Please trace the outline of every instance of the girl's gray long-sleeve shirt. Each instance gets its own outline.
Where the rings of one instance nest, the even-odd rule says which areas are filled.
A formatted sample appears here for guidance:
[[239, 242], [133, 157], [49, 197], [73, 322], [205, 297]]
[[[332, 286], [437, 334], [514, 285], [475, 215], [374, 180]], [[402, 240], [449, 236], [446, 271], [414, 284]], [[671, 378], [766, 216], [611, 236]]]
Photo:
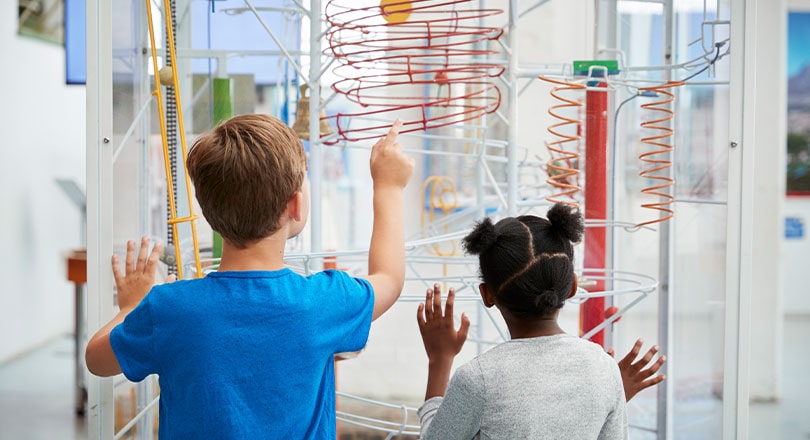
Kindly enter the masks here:
[[436, 397], [428, 400], [417, 410], [421, 423], [421, 440], [484, 439], [626, 439], [628, 435], [625, 397], [620, 373], [616, 362], [597, 344], [566, 334], [514, 340], [498, 345], [457, 369], [450, 381], [444, 398]]

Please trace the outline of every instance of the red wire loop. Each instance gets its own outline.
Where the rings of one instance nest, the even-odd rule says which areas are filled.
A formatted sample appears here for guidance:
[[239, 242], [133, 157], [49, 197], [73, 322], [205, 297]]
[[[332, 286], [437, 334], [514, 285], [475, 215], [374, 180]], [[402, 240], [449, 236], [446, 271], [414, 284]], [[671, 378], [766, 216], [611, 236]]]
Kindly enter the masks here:
[[[326, 6], [326, 19], [330, 27], [326, 35], [329, 45], [328, 50], [340, 64], [332, 70], [340, 79], [331, 86], [333, 90], [358, 106], [357, 110], [343, 111], [326, 118], [334, 120], [340, 140], [353, 141], [376, 138], [398, 118], [404, 123], [400, 133], [434, 129], [476, 119], [496, 111], [501, 103], [501, 93], [494, 81], [505, 71], [505, 66], [485, 61], [498, 52], [488, 47], [503, 34], [503, 28], [480, 26], [485, 18], [504, 13], [499, 9], [474, 9], [472, 0], [416, 0], [391, 3], [386, 7], [396, 7], [396, 14], [407, 14], [408, 19], [402, 22], [389, 22], [382, 18], [380, 5], [357, 8], [354, 0], [330, 0]], [[376, 119], [386, 119], [387, 123], [375, 123]], [[447, 96], [442, 96], [446, 86]]]

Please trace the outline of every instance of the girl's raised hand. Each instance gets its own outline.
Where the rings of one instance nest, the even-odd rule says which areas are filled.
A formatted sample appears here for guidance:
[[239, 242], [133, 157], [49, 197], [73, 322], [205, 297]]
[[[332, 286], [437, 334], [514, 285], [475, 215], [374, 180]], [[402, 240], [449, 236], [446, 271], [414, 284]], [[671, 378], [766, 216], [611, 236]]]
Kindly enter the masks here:
[[[658, 352], [658, 345], [653, 345], [642, 358], [637, 360], [639, 354], [643, 343], [642, 339], [638, 339], [631, 350], [627, 355], [618, 362], [619, 368], [622, 378], [626, 398], [627, 402], [639, 392], [651, 386], [656, 385], [666, 379], [666, 374], [656, 374], [666, 361], [666, 356], [660, 355], [656, 361], [651, 364], [650, 363]], [[607, 353], [614, 357], [614, 351], [611, 347]]]
[[432, 361], [441, 360], [452, 360], [460, 351], [467, 337], [470, 321], [466, 315], [462, 314], [460, 328], [456, 331], [453, 312], [455, 293], [453, 288], [449, 289], [444, 312], [442, 311], [441, 296], [441, 290], [439, 284], [434, 284], [433, 288], [427, 290], [425, 303], [419, 304], [417, 314], [417, 321], [428, 358]]

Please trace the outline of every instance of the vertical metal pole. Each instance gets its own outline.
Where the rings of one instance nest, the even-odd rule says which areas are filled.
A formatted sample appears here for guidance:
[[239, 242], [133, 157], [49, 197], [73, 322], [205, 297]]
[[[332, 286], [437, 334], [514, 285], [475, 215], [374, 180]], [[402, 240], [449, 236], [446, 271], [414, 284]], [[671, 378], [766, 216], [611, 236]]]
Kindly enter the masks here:
[[[141, 234], [147, 233], [152, 236], [161, 236], [160, 231], [152, 230], [152, 212], [149, 201], [154, 189], [150, 179], [150, 146], [148, 142], [152, 120], [151, 112], [144, 114], [139, 123], [142, 135], [139, 141], [141, 149], [140, 165], [141, 169], [139, 186], [140, 190], [140, 199], [139, 215], [141, 219], [139, 227]], [[133, 107], [137, 108], [143, 105], [146, 101], [151, 99], [151, 91], [148, 70], [149, 60], [148, 56], [135, 57], [136, 63], [134, 69], [136, 73], [135, 78], [140, 78], [139, 93], [133, 96]], [[146, 54], [149, 46], [148, 32], [144, 15], [135, 13], [132, 18], [133, 28], [138, 30], [135, 50], [136, 48], [138, 54]], [[153, 379], [149, 378], [137, 385], [136, 402], [137, 406], [136, 413], [141, 411], [149, 402], [150, 397], [154, 394]], [[137, 424], [137, 438], [153, 439], [154, 435], [154, 423], [152, 417], [142, 417]], [[138, 7], [137, 11], [144, 10]]]
[[723, 439], [747, 440], [748, 436], [749, 373], [751, 310], [751, 274], [753, 270], [753, 199], [756, 192], [754, 188], [754, 132], [759, 114], [751, 109], [756, 108], [756, 44], [745, 44], [757, 40], [755, 12], [762, 2], [755, 0], [731, 0], [730, 41], [735, 49], [730, 61], [728, 192], [726, 266], [725, 320], [723, 380]]
[[[611, 55], [601, 55], [601, 51], [606, 48], [612, 49], [618, 47], [618, 39], [617, 30], [618, 20], [617, 16], [618, 0], [597, 0], [596, 23], [597, 21], [595, 53], [595, 59], [610, 59]], [[616, 213], [616, 157], [617, 153], [614, 149], [615, 143], [609, 143], [607, 151], [607, 170], [606, 195], [607, 199], [606, 220], [614, 220]], [[606, 250], [605, 255], [605, 270], [611, 270], [615, 267], [616, 255], [616, 228], [607, 227], [605, 241]], [[616, 134], [612, 132], [611, 127], [617, 127], [612, 123], [616, 107], [616, 93], [609, 93], [607, 98], [608, 120], [608, 139], [615, 139]], [[606, 345], [615, 347], [615, 327], [611, 325], [604, 330]], [[615, 301], [614, 296], [605, 298], [605, 306], [614, 306]], [[605, 289], [613, 289], [613, 283], [607, 279], [604, 284]]]
[[[142, 136], [136, 141], [140, 150], [139, 175], [138, 189], [139, 193], [139, 204], [137, 208], [139, 219], [138, 229], [141, 235], [160, 236], [160, 231], [152, 230], [152, 211], [150, 205], [150, 197], [154, 190], [150, 177], [150, 147], [149, 142], [151, 131], [151, 112], [145, 112], [138, 122]], [[134, 79], [140, 79], [131, 104], [137, 116], [137, 109], [151, 99], [151, 88], [149, 72], [149, 56], [139, 56], [135, 55], [133, 61]], [[148, 29], [146, 23], [146, 18], [143, 14], [145, 10], [138, 2], [133, 2], [133, 9], [141, 13], [136, 13], [130, 18], [133, 29], [137, 30], [134, 49], [136, 54], [147, 54], [149, 46]], [[150, 402], [155, 393], [154, 378], [150, 377], [136, 385], [136, 414], [143, 410]], [[136, 426], [136, 439], [154, 439], [154, 421], [153, 417], [141, 417]], [[157, 106], [163, 104], [156, 101]]]
[[[483, 123], [479, 133], [484, 132], [477, 144], [478, 161], [476, 163], [475, 173], [476, 185], [476, 206], [478, 207], [477, 218], [482, 218], [486, 215], [485, 196], [485, 190], [486, 176], [484, 158], [487, 152], [486, 133], [486, 120], [487, 114], [482, 116]], [[484, 306], [482, 301], [477, 301], [475, 322], [480, 323], [475, 326], [476, 330], [476, 354], [480, 355], [486, 350], [482, 342], [485, 335], [483, 323], [485, 319], [485, 313]], [[481, 9], [486, 9], [485, 0], [481, 0], [479, 5]], [[480, 18], [478, 23], [483, 26], [484, 19]], [[475, 44], [480, 48], [484, 46], [482, 42]], [[488, 61], [490, 55], [486, 55]], [[478, 294], [474, 290], [473, 294]]]
[[[486, 212], [485, 201], [485, 191], [486, 177], [484, 167], [484, 157], [488, 148], [486, 146], [487, 116], [485, 113], [481, 118], [482, 123], [476, 133], [481, 135], [477, 145], [478, 147], [476, 151], [478, 155], [478, 159], [475, 170], [476, 194], [476, 205], [478, 209], [477, 217], [481, 218], [485, 216]], [[486, 45], [482, 42], [476, 42], [476, 49], [484, 49]], [[485, 0], [480, 0], [479, 7], [483, 9], [486, 8]], [[484, 17], [478, 19], [479, 26], [484, 26]], [[489, 54], [486, 55], [486, 62], [489, 62], [490, 56]], [[481, 351], [480, 343], [478, 343], [479, 349], [479, 355]]]
[[518, 189], [517, 153], [518, 143], [518, 66], [518, 37], [517, 33], [518, 9], [518, 0], [510, 0], [509, 5], [508, 30], [509, 41], [508, 58], [508, 69], [507, 73], [509, 88], [507, 163], [507, 216], [517, 216]]
[[75, 368], [74, 380], [75, 384], [74, 391], [75, 406], [77, 415], [82, 416], [86, 414], [87, 392], [85, 381], [85, 375], [84, 354], [82, 351], [84, 338], [83, 335], [83, 324], [85, 321], [85, 300], [84, 295], [85, 287], [85, 283], [74, 281], [75, 302], [74, 315], [74, 332]]
[[[111, 35], [112, 7], [110, 1], [88, 0], [86, 4], [87, 46], [87, 77], [86, 98], [87, 128], [86, 150], [87, 158], [87, 311], [86, 330], [95, 331], [113, 315], [112, 279], [107, 260], [112, 253], [113, 212], [112, 143], [112, 40]], [[111, 378], [101, 378], [91, 375], [88, 379], [88, 432], [91, 439], [114, 438], [114, 422], [113, 382]]]
[[310, 195], [310, 202], [311, 252], [318, 252], [322, 250], [322, 182], [323, 169], [322, 158], [322, 145], [320, 139], [320, 86], [321, 54], [321, 24], [322, 4], [321, 0], [310, 0], [310, 52], [309, 89], [310, 93], [309, 112], [310, 154], [309, 159]]
[[[668, 355], [673, 355], [672, 336], [672, 307], [673, 299], [671, 295], [672, 242], [671, 231], [672, 220], [659, 222], [659, 278], [658, 313], [658, 343], [661, 353]], [[657, 439], [663, 439], [672, 438], [672, 420], [669, 416], [672, 412], [673, 406], [672, 401], [673, 397], [672, 362], [664, 364], [661, 373], [666, 373], [669, 379], [657, 387]], [[673, 63], [674, 10], [673, 0], [663, 0], [662, 18], [664, 30], [663, 65], [669, 65]], [[671, 81], [671, 70], [665, 70], [663, 81]], [[661, 171], [668, 177], [673, 177], [673, 167]], [[672, 186], [670, 190], [675, 195], [676, 187]], [[673, 159], [671, 151], [668, 159]], [[672, 124], [671, 120], [666, 124]]]

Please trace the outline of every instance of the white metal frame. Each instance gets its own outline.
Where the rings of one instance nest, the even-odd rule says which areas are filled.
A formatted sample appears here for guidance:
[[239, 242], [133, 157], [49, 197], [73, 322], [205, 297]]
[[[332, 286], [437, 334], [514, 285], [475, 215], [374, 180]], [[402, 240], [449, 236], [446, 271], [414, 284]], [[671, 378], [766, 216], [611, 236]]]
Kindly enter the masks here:
[[[732, 60], [731, 89], [731, 108], [739, 111], [730, 115], [730, 134], [727, 260], [724, 401], [724, 439], [747, 438], [748, 395], [747, 391], [750, 317], [750, 284], [743, 275], [752, 273], [750, 239], [753, 233], [750, 220], [752, 208], [752, 180], [746, 178], [753, 166], [752, 148], [741, 148], [752, 139], [755, 124], [753, 113], [743, 111], [751, 101], [753, 81], [750, 72], [755, 72], [753, 49], [743, 43], [750, 40], [754, 25], [746, 14], [758, 4], [764, 5], [764, 0], [732, 0], [732, 40], [743, 53], [736, 52]], [[87, 124], [88, 302], [87, 329], [92, 331], [100, 327], [114, 312], [111, 291], [113, 283], [107, 260], [113, 249], [112, 226], [112, 166], [114, 153], [112, 142], [112, 95], [111, 40], [104, 37], [111, 35], [112, 7], [109, 1], [87, 0], [88, 61], [87, 84]], [[518, 78], [532, 72], [521, 72], [517, 55], [517, 31], [518, 0], [509, 0], [509, 65], [506, 82], [509, 88], [508, 135], [506, 146], [506, 160], [509, 168], [506, 201], [507, 214], [518, 214], [517, 172], [518, 164], [517, 120]], [[91, 376], [88, 382], [88, 418], [90, 438], [113, 438], [113, 380]], [[310, 115], [320, 114], [319, 101], [320, 93], [322, 22], [320, 18], [321, 0], [312, 0], [310, 4], [310, 54], [309, 78], [310, 100]], [[312, 200], [319, 200], [322, 189], [321, 172], [323, 168], [318, 119], [310, 118], [310, 159]], [[319, 204], [313, 204], [310, 221], [312, 234], [311, 249], [315, 256], [321, 251], [321, 214]], [[659, 421], [658, 438], [668, 438], [672, 433], [671, 421], [664, 410], [663, 424]], [[671, 409], [671, 393], [663, 387], [665, 409]], [[673, 0], [663, 0], [670, 8]], [[670, 243], [667, 235], [661, 242]], [[540, 1], [532, 9], [546, 2]]]
[[752, 298], [757, 255], [753, 245], [758, 211], [755, 205], [758, 182], [764, 177], [756, 171], [757, 153], [773, 147], [769, 144], [758, 145], [758, 125], [763, 115], [785, 110], [761, 107], [758, 101], [758, 86], [774, 80], [763, 77], [772, 61], [768, 56], [760, 56], [762, 51], [779, 51], [785, 48], [768, 48], [767, 36], [772, 36], [774, 31], [770, 26], [772, 16], [763, 17], [759, 14], [777, 14], [786, 17], [785, 1], [731, 0], [731, 38], [736, 48], [731, 67], [729, 130], [728, 224], [726, 280], [726, 311], [723, 398], [725, 402], [723, 432], [724, 439], [749, 439], [749, 411], [751, 370]]
[[[112, 200], [113, 196], [112, 173], [113, 154], [112, 135], [112, 69], [111, 64], [112, 44], [111, 39], [102, 37], [111, 35], [112, 17], [111, 2], [100, 0], [87, 0], [86, 5], [87, 43], [87, 196], [88, 231], [87, 238], [87, 326], [89, 335], [104, 324], [113, 313], [112, 274], [104, 256], [112, 255]], [[114, 436], [113, 417], [114, 406], [113, 397], [113, 380], [90, 375], [88, 379], [88, 403], [87, 418], [90, 438], [108, 439]]]

